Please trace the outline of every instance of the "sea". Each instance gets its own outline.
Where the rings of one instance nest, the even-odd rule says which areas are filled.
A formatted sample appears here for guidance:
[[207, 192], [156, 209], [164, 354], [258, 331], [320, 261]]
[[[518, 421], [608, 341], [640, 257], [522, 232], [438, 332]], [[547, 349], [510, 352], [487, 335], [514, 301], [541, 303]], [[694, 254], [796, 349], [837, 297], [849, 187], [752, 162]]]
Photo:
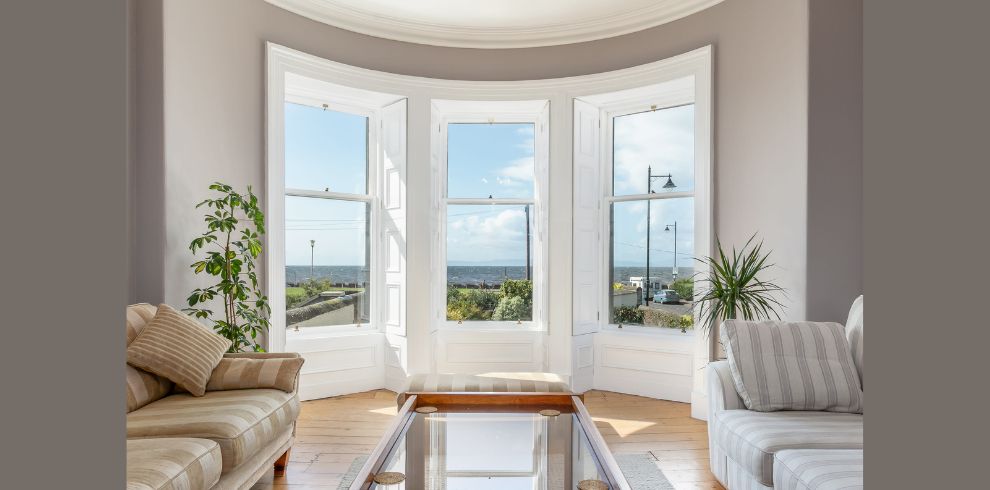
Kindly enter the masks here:
[[[526, 279], [526, 270], [525, 266], [447, 266], [448, 283], [455, 285], [497, 287], [506, 279]], [[286, 280], [288, 284], [294, 285], [313, 277], [321, 280], [328, 279], [335, 285], [358, 285], [367, 282], [368, 269], [360, 266], [314, 266], [311, 271], [310, 266], [286, 266]], [[628, 282], [630, 277], [645, 276], [645, 267], [628, 267], [620, 266], [614, 268], [612, 282]], [[663, 283], [670, 283], [673, 279], [672, 267], [650, 267], [650, 277], [659, 279]], [[693, 273], [693, 269], [686, 267], [678, 267], [678, 277], [683, 278], [690, 277]]]

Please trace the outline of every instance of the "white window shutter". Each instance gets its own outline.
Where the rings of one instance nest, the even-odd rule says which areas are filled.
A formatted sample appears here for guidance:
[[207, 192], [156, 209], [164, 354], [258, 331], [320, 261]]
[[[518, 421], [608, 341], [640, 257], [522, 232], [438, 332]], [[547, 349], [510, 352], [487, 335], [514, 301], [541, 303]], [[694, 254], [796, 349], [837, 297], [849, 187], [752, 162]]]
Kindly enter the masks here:
[[602, 261], [602, 244], [600, 235], [602, 194], [601, 190], [600, 151], [601, 133], [599, 127], [600, 112], [599, 108], [576, 98], [574, 104], [573, 194], [574, 210], [573, 243], [573, 335], [582, 335], [598, 331], [602, 323], [607, 322], [607, 314], [599, 311], [603, 301], [603, 280], [600, 272]]
[[543, 322], [540, 326], [545, 328], [548, 294], [548, 269], [546, 260], [548, 236], [548, 218], [547, 205], [549, 198], [549, 155], [550, 149], [549, 126], [549, 118], [550, 104], [546, 103], [535, 125], [535, 135], [534, 170], [536, 174], [535, 201], [537, 205], [533, 206], [533, 219], [534, 227], [532, 231], [534, 248], [532, 256], [532, 273], [534, 302], [533, 307], [533, 319]]
[[407, 159], [406, 142], [407, 103], [404, 99], [383, 108], [381, 113], [382, 127], [381, 137], [383, 162], [382, 197], [382, 213], [383, 247], [382, 262], [384, 273], [383, 313], [386, 333], [406, 336], [406, 205]]

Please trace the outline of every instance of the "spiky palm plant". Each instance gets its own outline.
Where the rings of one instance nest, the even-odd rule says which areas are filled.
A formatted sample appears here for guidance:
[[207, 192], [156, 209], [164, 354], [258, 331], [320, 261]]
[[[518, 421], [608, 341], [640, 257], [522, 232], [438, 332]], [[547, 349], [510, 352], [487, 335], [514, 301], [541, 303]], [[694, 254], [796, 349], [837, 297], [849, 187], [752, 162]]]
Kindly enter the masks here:
[[727, 254], [716, 236], [716, 256], [697, 259], [708, 267], [707, 276], [698, 281], [703, 294], [697, 301], [699, 305], [700, 324], [707, 333], [722, 320], [729, 319], [763, 320], [773, 317], [780, 319], [778, 308], [783, 308], [783, 304], [774, 296], [778, 293], [785, 293], [784, 289], [773, 282], [759, 277], [763, 273], [775, 265], [767, 262], [771, 252], [762, 252], [762, 241], [754, 245], [755, 233], [741, 249], [732, 248], [731, 254]]

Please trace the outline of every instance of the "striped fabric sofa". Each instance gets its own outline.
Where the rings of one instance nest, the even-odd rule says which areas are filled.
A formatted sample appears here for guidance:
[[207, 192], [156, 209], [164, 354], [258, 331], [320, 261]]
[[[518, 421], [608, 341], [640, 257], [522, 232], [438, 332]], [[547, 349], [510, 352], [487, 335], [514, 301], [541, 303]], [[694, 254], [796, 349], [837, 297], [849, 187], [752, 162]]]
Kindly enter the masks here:
[[[764, 489], [811, 490], [855, 489], [863, 487], [863, 414], [808, 411], [786, 411], [760, 412], [748, 410], [736, 387], [728, 360], [711, 362], [707, 368], [709, 407], [708, 419], [710, 462], [711, 471], [723, 486], [730, 490], [760, 490]], [[862, 331], [863, 322], [862, 295], [853, 304], [845, 327], [857, 373], [862, 383], [863, 368]]]
[[[284, 471], [294, 439], [296, 419], [300, 410], [297, 375], [292, 393], [273, 389], [242, 389], [223, 391], [209, 391], [201, 398], [177, 391], [170, 381], [128, 365], [126, 379], [127, 403], [126, 429], [127, 433], [127, 490], [155, 490], [248, 489], [274, 467], [276, 472]], [[148, 304], [138, 304], [127, 307], [127, 344], [131, 342], [156, 313], [156, 307]], [[299, 357], [296, 353], [225, 353], [225, 357], [276, 358]]]

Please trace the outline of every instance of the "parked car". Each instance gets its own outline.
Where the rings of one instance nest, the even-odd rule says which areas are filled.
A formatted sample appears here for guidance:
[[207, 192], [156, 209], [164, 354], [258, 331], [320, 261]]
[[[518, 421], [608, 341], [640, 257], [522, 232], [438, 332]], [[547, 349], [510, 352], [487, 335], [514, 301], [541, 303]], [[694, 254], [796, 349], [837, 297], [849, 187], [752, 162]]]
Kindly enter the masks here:
[[654, 296], [653, 301], [657, 303], [668, 304], [676, 304], [681, 302], [681, 299], [675, 290], [669, 289], [664, 289], [657, 292]]

